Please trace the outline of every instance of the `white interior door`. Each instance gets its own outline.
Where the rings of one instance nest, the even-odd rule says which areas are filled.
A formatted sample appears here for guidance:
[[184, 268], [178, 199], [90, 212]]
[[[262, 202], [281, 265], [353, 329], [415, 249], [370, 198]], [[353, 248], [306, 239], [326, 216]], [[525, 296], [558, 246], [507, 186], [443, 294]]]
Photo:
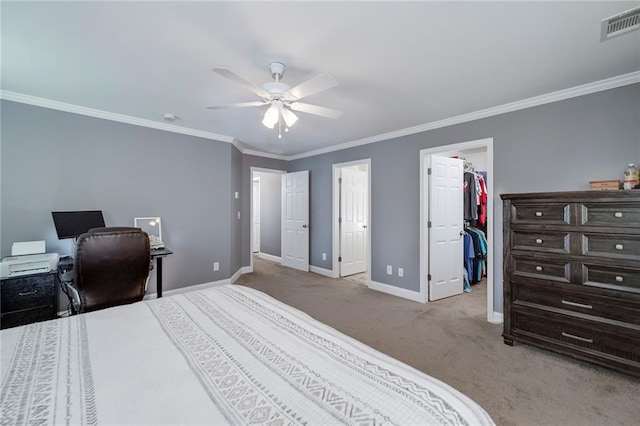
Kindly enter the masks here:
[[432, 155], [430, 164], [431, 174], [429, 181], [429, 221], [431, 225], [428, 229], [429, 273], [431, 277], [429, 283], [429, 300], [436, 300], [463, 293], [463, 238], [462, 234], [464, 229], [463, 216], [463, 160]]
[[309, 271], [309, 174], [308, 170], [282, 175], [282, 224], [281, 261], [282, 265], [305, 271]]
[[253, 240], [253, 252], [260, 252], [260, 180], [256, 178], [253, 182]]
[[366, 260], [367, 234], [367, 215], [368, 173], [354, 168], [343, 168], [341, 172], [340, 189], [340, 215], [339, 219], [340, 229], [340, 276], [345, 276], [365, 272], [367, 268]]

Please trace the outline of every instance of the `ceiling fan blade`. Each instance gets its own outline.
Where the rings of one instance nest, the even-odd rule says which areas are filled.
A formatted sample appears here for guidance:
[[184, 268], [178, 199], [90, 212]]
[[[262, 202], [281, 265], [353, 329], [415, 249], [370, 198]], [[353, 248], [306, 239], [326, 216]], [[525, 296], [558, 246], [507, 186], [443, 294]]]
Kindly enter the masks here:
[[233, 72], [227, 69], [223, 68], [214, 68], [211, 70], [222, 76], [243, 86], [263, 98], [270, 99], [270, 94], [246, 80], [241, 77]]
[[342, 114], [342, 112], [334, 109], [298, 102], [294, 102], [289, 105], [292, 110], [313, 114], [335, 119], [340, 117]]
[[285, 100], [289, 100], [291, 101], [300, 99], [331, 88], [337, 86], [337, 82], [335, 78], [328, 74], [320, 74], [290, 89], [283, 95]]
[[231, 104], [215, 105], [207, 106], [204, 108], [213, 110], [224, 109], [231, 109], [247, 107], [253, 107], [260, 106], [268, 104], [268, 102], [264, 101], [257, 101], [253, 102], [248, 102]]

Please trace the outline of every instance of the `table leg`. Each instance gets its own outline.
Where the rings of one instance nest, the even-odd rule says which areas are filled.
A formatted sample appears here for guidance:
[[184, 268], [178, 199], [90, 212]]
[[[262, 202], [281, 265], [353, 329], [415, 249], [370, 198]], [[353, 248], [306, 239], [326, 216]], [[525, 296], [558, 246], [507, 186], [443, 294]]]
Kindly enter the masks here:
[[160, 298], [162, 297], [162, 257], [158, 257], [157, 260], [157, 297]]

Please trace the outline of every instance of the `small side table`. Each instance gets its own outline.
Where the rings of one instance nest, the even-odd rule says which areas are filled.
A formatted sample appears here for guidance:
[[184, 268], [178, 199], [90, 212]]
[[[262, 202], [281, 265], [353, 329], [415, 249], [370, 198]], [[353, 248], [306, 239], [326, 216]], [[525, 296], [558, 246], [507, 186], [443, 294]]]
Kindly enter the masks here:
[[57, 318], [57, 271], [52, 271], [45, 273], [40, 273], [0, 279], [0, 328], [3, 329], [32, 323]]

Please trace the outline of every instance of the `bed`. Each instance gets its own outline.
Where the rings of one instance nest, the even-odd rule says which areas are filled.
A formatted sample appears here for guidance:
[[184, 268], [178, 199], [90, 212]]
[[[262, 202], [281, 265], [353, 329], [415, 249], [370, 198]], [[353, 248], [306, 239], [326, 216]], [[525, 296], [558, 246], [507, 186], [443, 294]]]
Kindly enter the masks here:
[[2, 390], [0, 403], [2, 424], [253, 424], [282, 425], [385, 424], [490, 425], [494, 422], [479, 405], [451, 387], [365, 345], [258, 291], [238, 285], [226, 285], [0, 331]]

